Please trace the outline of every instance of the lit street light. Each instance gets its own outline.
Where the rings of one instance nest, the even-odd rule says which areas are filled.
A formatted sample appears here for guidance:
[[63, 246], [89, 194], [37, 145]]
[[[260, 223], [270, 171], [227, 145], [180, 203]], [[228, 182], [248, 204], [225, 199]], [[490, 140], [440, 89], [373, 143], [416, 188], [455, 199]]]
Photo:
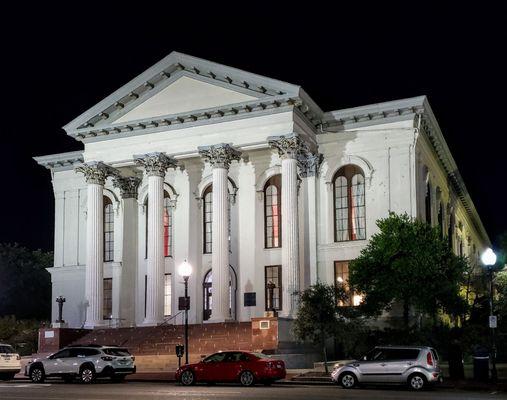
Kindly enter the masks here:
[[481, 260], [487, 271], [489, 276], [490, 285], [489, 290], [489, 301], [490, 309], [489, 326], [491, 330], [491, 361], [492, 365], [491, 374], [491, 378], [493, 382], [497, 382], [496, 355], [496, 343], [495, 338], [496, 318], [494, 315], [493, 303], [494, 299], [494, 289], [493, 282], [494, 266], [496, 263], [497, 257], [491, 248], [487, 248], [481, 256]]
[[192, 272], [192, 268], [185, 258], [183, 263], [179, 265], [178, 270], [179, 275], [184, 278], [185, 292], [185, 324], [185, 342], [184, 346], [185, 356], [185, 363], [188, 364], [189, 362], [188, 338], [188, 312], [190, 304], [188, 294], [188, 280]]

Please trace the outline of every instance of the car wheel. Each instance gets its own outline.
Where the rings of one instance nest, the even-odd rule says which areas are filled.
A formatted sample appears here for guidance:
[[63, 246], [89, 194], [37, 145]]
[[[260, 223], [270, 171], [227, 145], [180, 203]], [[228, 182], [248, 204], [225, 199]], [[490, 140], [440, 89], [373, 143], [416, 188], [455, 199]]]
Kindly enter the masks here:
[[423, 390], [426, 386], [426, 381], [425, 377], [421, 374], [414, 374], [408, 377], [408, 385], [411, 390], [415, 390], [418, 391]]
[[185, 386], [190, 386], [195, 384], [195, 378], [194, 373], [190, 370], [187, 370], [183, 371], [180, 377], [180, 383]]
[[339, 383], [343, 388], [347, 389], [351, 389], [355, 387], [357, 383], [357, 379], [355, 375], [354, 374], [349, 372], [346, 372], [341, 375], [339, 379]]
[[81, 368], [79, 376], [82, 383], [88, 384], [92, 383], [95, 378], [95, 373], [94, 369], [90, 366], [85, 366]]
[[240, 375], [240, 379], [239, 379], [242, 386], [247, 386], [245, 387], [252, 386], [254, 383], [254, 375], [249, 371], [243, 371]]
[[62, 377], [65, 383], [72, 383], [74, 379], [75, 378], [71, 375], [65, 375]]
[[45, 374], [43, 368], [40, 366], [36, 366], [31, 368], [29, 375], [30, 378], [33, 383], [40, 383], [44, 382], [45, 378]]

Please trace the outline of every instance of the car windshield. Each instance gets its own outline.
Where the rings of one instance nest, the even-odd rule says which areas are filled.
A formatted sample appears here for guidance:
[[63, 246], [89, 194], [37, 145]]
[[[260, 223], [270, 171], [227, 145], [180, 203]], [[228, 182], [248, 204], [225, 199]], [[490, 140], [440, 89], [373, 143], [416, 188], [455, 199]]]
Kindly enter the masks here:
[[108, 355], [115, 356], [130, 356], [130, 354], [128, 350], [127, 349], [119, 348], [105, 348], [107, 349], [103, 349], [103, 352]]
[[13, 348], [9, 345], [0, 345], [0, 353], [13, 353], [15, 352]]

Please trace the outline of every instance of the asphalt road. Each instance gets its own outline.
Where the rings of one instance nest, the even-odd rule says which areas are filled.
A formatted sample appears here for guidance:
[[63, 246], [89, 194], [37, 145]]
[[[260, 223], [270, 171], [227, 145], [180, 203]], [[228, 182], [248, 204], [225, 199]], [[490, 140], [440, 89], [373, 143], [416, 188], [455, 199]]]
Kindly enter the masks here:
[[423, 399], [455, 399], [459, 400], [497, 398], [507, 398], [507, 394], [503, 393], [456, 391], [448, 389], [439, 389], [418, 393], [410, 392], [401, 388], [369, 389], [361, 389], [345, 390], [335, 386], [297, 385], [274, 385], [270, 387], [257, 386], [252, 388], [245, 388], [234, 385], [227, 385], [183, 387], [172, 383], [130, 382], [120, 383], [98, 382], [91, 385], [75, 384], [65, 384], [58, 381], [54, 381], [43, 384], [32, 384], [28, 382], [0, 382], [0, 400], [32, 400], [37, 399], [60, 400], [72, 400], [91, 399], [95, 400], [158, 399], [164, 398], [191, 399], [195, 400], [204, 399], [236, 399], [279, 400], [288, 399], [292, 400], [323, 399], [408, 399], [412, 400]]

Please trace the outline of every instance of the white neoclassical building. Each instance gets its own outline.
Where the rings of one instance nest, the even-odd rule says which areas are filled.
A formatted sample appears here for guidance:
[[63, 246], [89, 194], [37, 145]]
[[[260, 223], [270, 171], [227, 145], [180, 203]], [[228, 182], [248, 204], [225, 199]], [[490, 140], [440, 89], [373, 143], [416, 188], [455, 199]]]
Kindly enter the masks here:
[[[36, 157], [37, 163], [51, 170], [55, 199], [54, 267], [50, 268], [54, 296], [65, 296], [64, 318], [71, 327], [157, 325], [177, 314], [184, 288], [176, 267], [186, 259], [194, 269], [189, 281], [190, 322], [238, 320], [247, 321], [274, 307], [283, 318], [295, 315], [297, 292], [315, 282], [347, 281], [349, 261], [355, 258], [377, 230], [376, 220], [387, 216], [390, 211], [408, 214], [442, 227], [456, 252], [470, 256], [473, 261], [490, 242], [425, 96], [336, 111], [322, 111], [301, 87], [179, 53], [174, 52], [65, 126], [66, 133], [84, 144], [83, 151]], [[268, 287], [273, 287], [273, 305], [269, 304]], [[351, 294], [350, 305], [358, 304], [360, 298]], [[54, 303], [53, 321], [58, 312]]]

